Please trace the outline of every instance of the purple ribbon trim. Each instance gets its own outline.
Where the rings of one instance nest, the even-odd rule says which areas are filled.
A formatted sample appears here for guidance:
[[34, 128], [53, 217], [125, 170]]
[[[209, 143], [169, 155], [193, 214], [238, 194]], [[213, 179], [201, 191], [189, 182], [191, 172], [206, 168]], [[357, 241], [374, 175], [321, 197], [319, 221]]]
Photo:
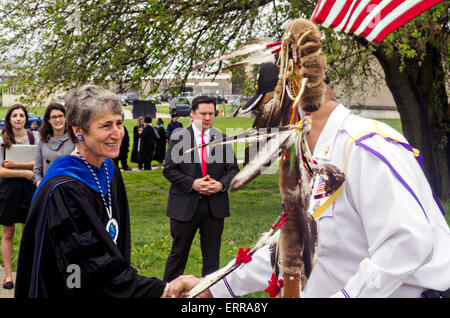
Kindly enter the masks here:
[[[39, 249], [37, 265], [36, 273], [35, 290], [34, 297], [37, 298], [38, 290], [39, 271], [40, 265], [41, 256], [43, 247], [43, 243], [46, 225], [47, 221], [48, 213], [48, 203], [47, 205], [44, 223], [41, 236], [40, 248]], [[55, 188], [59, 185], [69, 182], [76, 181], [74, 180], [66, 180], [64, 181], [59, 183], [54, 186], [51, 191], [47, 200], [50, 198]]]
[[[387, 141], [389, 142], [393, 142], [399, 144], [405, 148], [407, 150], [413, 153], [414, 153], [414, 148], [410, 145], [407, 143], [398, 141], [390, 137], [386, 137], [382, 136], [376, 132], [372, 132], [362, 137], [356, 141], [355, 140], [355, 144], [359, 145], [362, 141], [372, 137], [375, 135], [378, 135], [383, 138]], [[447, 215], [446, 214], [438, 198], [434, 192], [433, 189], [431, 189], [433, 196], [434, 199], [443, 216]], [[423, 156], [419, 154], [416, 158], [422, 170], [423, 170], [423, 162], [424, 164]]]
[[[387, 141], [392, 142], [399, 144], [405, 148], [407, 150], [413, 153], [414, 153], [414, 150], [412, 146], [407, 143], [401, 142], [394, 139], [390, 137], [384, 137]], [[419, 154], [417, 157], [417, 160], [421, 168], [423, 169], [423, 156]]]
[[236, 297], [233, 291], [226, 278], [225, 276], [223, 279], [224, 283], [230, 294], [233, 298], [237, 298]]
[[350, 298], [350, 297], [346, 291], [344, 290], [346, 289], [341, 289], [341, 291], [345, 297], [346, 298]]
[[[388, 166], [391, 171], [397, 178], [403, 186], [407, 189], [417, 202], [421, 208], [427, 220], [428, 221], [429, 221], [425, 211], [422, 205], [417, 197], [413, 191], [410, 187], [406, 182], [394, 168], [385, 157], [373, 149], [366, 145], [361, 142], [361, 139], [355, 141], [355, 144], [362, 147], [370, 152], [380, 159]], [[361, 138], [367, 139], [365, 135], [364, 137]]]

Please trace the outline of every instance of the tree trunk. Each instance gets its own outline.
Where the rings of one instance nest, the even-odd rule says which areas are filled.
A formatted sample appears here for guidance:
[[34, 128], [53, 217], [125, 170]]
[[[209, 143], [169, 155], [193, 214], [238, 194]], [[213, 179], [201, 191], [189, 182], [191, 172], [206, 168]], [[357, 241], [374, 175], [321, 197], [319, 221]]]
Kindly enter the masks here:
[[394, 56], [388, 56], [384, 47], [380, 45], [374, 53], [384, 70], [387, 85], [393, 96], [400, 114], [404, 134], [411, 146], [418, 149], [424, 157], [424, 171], [433, 190], [440, 199], [450, 199], [449, 164], [450, 156], [448, 152], [449, 145], [448, 118], [449, 108], [446, 90], [444, 73], [441, 62], [441, 55], [439, 49], [427, 43], [424, 60], [420, 66], [417, 59], [406, 59], [403, 73], [400, 71], [401, 59], [394, 51]]

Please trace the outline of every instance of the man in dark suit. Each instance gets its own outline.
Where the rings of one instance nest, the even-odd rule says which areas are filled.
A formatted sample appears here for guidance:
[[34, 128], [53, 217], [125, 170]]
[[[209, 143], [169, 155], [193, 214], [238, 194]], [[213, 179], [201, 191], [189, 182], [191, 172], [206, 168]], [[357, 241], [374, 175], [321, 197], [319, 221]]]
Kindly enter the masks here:
[[203, 260], [202, 276], [204, 276], [219, 269], [219, 256], [224, 222], [224, 218], [229, 216], [229, 203], [227, 189], [231, 180], [239, 171], [232, 145], [221, 145], [213, 147], [205, 147], [186, 153], [187, 150], [216, 139], [221, 139], [226, 136], [218, 130], [211, 128], [214, 122], [215, 110], [215, 100], [205, 96], [199, 96], [192, 101], [191, 116], [191, 124], [188, 128], [175, 130], [171, 137], [166, 154], [163, 175], [171, 182], [166, 213], [170, 220], [171, 235], [173, 239], [172, 248], [167, 261], [164, 276], [164, 281], [170, 281], [183, 273], [186, 265], [191, 244], [197, 230], [200, 229], [200, 237]]

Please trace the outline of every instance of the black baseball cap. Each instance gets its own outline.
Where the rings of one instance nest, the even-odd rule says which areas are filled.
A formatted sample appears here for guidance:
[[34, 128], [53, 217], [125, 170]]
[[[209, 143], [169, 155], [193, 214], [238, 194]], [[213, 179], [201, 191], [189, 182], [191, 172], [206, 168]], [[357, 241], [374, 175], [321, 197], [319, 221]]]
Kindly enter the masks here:
[[262, 63], [258, 69], [257, 80], [257, 85], [258, 85], [256, 94], [242, 107], [239, 110], [240, 113], [246, 113], [251, 110], [255, 108], [259, 107], [261, 101], [263, 97], [266, 93], [274, 90], [278, 82], [279, 68], [273, 63], [268, 63]]

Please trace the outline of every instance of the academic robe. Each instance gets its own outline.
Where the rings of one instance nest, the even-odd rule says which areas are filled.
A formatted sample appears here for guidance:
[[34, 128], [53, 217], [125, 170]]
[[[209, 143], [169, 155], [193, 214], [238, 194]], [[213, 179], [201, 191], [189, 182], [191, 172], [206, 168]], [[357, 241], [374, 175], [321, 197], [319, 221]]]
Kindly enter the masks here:
[[157, 162], [162, 163], [164, 160], [166, 152], [166, 146], [167, 142], [166, 137], [165, 130], [163, 126], [156, 127], [159, 137], [156, 141], [156, 145], [155, 152], [153, 159], [154, 160], [159, 161]]
[[[65, 156], [56, 160], [45, 175], [34, 196], [22, 238], [19, 254], [15, 293], [15, 298], [37, 298], [112, 297], [122, 298], [137, 297], [160, 297], [166, 285], [163, 281], [138, 275], [136, 270], [130, 264], [130, 228], [128, 203], [125, 187], [119, 169], [115, 169], [112, 160], [106, 159], [109, 175], [113, 175], [111, 182], [112, 215], [119, 223], [119, 232], [116, 245], [106, 230], [106, 224], [109, 219], [104, 204], [93, 177], [80, 158], [73, 156]], [[105, 177], [102, 173], [103, 166], [100, 168], [92, 167], [102, 184]], [[80, 275], [77, 287], [77, 268]], [[106, 191], [104, 187], [105, 199], [107, 200]]]

